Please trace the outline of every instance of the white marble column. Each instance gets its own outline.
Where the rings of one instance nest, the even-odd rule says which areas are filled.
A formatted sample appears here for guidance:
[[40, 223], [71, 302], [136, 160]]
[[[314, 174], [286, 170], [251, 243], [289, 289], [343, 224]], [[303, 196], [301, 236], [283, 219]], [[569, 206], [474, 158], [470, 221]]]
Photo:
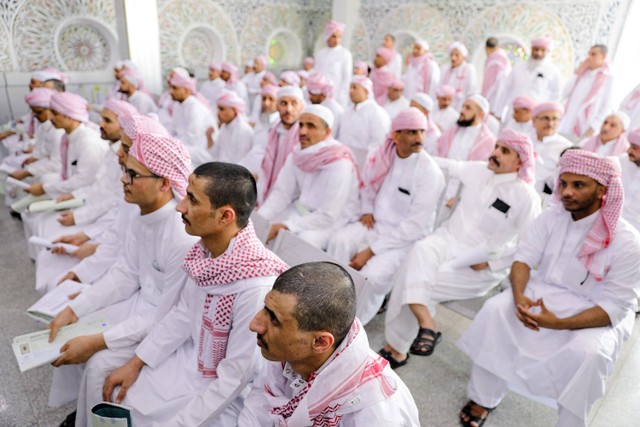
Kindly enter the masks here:
[[361, 0], [351, 0], [347, 1], [341, 0], [334, 0], [332, 4], [332, 19], [347, 24], [343, 36], [342, 43], [344, 46], [349, 48], [351, 44], [352, 35], [358, 21], [360, 5], [361, 5]]

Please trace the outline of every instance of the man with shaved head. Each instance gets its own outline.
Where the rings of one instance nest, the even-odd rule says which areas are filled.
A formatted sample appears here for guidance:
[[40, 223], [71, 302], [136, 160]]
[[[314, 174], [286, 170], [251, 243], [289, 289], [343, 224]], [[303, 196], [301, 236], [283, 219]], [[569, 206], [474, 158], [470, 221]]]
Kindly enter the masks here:
[[629, 117], [623, 112], [617, 112], [608, 115], [600, 127], [599, 133], [586, 140], [581, 144], [582, 148], [588, 151], [594, 152], [602, 156], [618, 156], [624, 154], [630, 145], [625, 133], [628, 129], [630, 125]]
[[267, 363], [266, 369], [256, 381], [238, 420], [238, 425], [245, 427], [256, 427], [276, 425], [287, 425], [404, 426], [419, 426], [417, 409], [409, 391], [402, 381], [389, 367], [388, 363], [370, 349], [366, 333], [356, 316], [356, 300], [355, 287], [349, 274], [341, 267], [333, 263], [317, 262], [298, 265], [280, 275], [264, 300], [264, 308], [251, 320], [250, 329], [257, 334], [257, 343]]

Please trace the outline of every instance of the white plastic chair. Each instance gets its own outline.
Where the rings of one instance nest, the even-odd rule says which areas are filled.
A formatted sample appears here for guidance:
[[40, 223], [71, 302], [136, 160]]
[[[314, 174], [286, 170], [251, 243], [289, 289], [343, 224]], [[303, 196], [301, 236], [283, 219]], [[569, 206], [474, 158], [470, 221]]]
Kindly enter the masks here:
[[269, 221], [261, 215], [254, 210], [250, 217], [254, 227], [257, 236], [264, 245], [267, 239], [269, 230], [271, 225]]
[[281, 229], [270, 247], [272, 251], [291, 267], [308, 262], [331, 262], [340, 265], [347, 270], [355, 284], [356, 293], [358, 296], [365, 285], [367, 278], [359, 272], [351, 267], [341, 263], [325, 252], [301, 239], [290, 231]]

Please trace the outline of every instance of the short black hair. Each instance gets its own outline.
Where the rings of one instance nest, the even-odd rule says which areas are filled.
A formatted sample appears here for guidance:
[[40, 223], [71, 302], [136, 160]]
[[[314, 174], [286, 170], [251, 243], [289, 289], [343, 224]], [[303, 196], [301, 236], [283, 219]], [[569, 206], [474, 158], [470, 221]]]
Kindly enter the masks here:
[[64, 82], [60, 80], [56, 79], [48, 79], [50, 80], [46, 80], [45, 83], [50, 82], [52, 82], [55, 91], [56, 90], [58, 92], [65, 92], [66, 88]]
[[499, 43], [498, 39], [495, 37], [489, 37], [486, 41], [485, 46], [488, 48], [494, 48], [498, 47]]
[[602, 54], [607, 55], [608, 53], [608, 48], [606, 45], [602, 44], [596, 44], [591, 47], [592, 48], [598, 48]]
[[203, 178], [208, 181], [205, 192], [213, 207], [218, 208], [227, 205], [231, 206], [236, 215], [236, 222], [238, 227], [243, 228], [247, 225], [251, 214], [256, 204], [257, 196], [256, 182], [253, 176], [245, 167], [235, 164], [220, 162], [211, 162], [200, 165], [196, 168], [193, 173], [197, 178]]
[[345, 269], [337, 264], [329, 262], [312, 262], [294, 266], [280, 275], [274, 283], [273, 290], [283, 294], [295, 296], [297, 300], [294, 315], [300, 329], [304, 331], [328, 331], [335, 337], [335, 347], [339, 346], [348, 333], [355, 318], [356, 312], [356, 297], [355, 286], [351, 277]]

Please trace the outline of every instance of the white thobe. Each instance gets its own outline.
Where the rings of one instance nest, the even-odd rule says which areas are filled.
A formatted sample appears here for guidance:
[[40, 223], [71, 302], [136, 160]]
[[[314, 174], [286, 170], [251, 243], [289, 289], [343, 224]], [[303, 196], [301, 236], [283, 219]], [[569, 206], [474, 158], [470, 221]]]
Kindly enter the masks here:
[[[359, 209], [358, 179], [355, 165], [348, 159], [341, 159], [320, 167], [312, 172], [305, 172], [295, 165], [292, 154], [287, 159], [267, 199], [257, 212], [271, 222], [278, 221], [286, 225], [289, 230], [313, 245], [324, 249], [331, 234], [338, 229], [357, 217]], [[310, 155], [330, 146], [340, 144], [335, 140], [330, 139], [322, 141], [304, 149], [304, 153]], [[301, 150], [298, 145], [294, 150]]]
[[215, 106], [218, 98], [222, 91], [225, 87], [225, 81], [219, 77], [214, 80], [205, 80], [200, 87], [199, 92], [209, 101], [210, 105]]
[[158, 100], [158, 107], [159, 105], [158, 115], [160, 123], [169, 131], [172, 133], [174, 132], [173, 127], [172, 116], [175, 105], [179, 104], [178, 102], [173, 100], [171, 95], [170, 95], [169, 91], [165, 91]]
[[[438, 165], [426, 152], [421, 151], [403, 159], [395, 156], [390, 170], [383, 182], [374, 200], [365, 200], [365, 194], [361, 194], [360, 216], [368, 213], [373, 214], [375, 221], [374, 228], [369, 230], [359, 221], [355, 221], [335, 233], [329, 241], [327, 252], [341, 262], [348, 264], [358, 251], [369, 247], [375, 254], [360, 271], [368, 280], [367, 285], [357, 297], [357, 317], [366, 325], [374, 317], [381, 305], [385, 295], [391, 290], [392, 278], [410, 247], [414, 242], [425, 237], [433, 230], [437, 208], [444, 186], [444, 177]], [[402, 212], [401, 218], [397, 215]]]
[[[573, 140], [583, 135], [576, 136], [573, 129], [581, 114], [583, 103], [595, 82], [596, 78], [600, 69], [586, 71], [573, 91], [571, 92], [575, 82], [576, 76], [569, 80], [565, 89], [565, 97], [569, 97], [566, 101], [565, 112], [558, 127], [558, 132]], [[596, 95], [590, 110], [583, 132], [590, 128], [597, 132], [607, 115], [611, 113], [613, 107], [611, 94], [612, 94], [613, 77], [609, 76], [604, 84]]]
[[[566, 149], [574, 145], [561, 135], [556, 134], [545, 137], [540, 141], [536, 138], [532, 139], [534, 150], [537, 154], [535, 173], [536, 179], [536, 190], [541, 194], [551, 194], [554, 185], [557, 166], [561, 153]], [[545, 192], [545, 183], [547, 187]]]
[[140, 90], [136, 90], [132, 95], [128, 97], [128, 102], [132, 105], [142, 114], [156, 113], [158, 112], [158, 108], [155, 102], [152, 97], [148, 94]]
[[[153, 324], [153, 313], [164, 295], [182, 284], [186, 274], [182, 268], [182, 262], [187, 252], [198, 239], [185, 233], [180, 214], [175, 209], [177, 202], [173, 199], [152, 213], [137, 216], [135, 223], [130, 226], [130, 233], [116, 263], [103, 278], [84, 291], [68, 305], [80, 319], [88, 317], [107, 317], [113, 326], [103, 334], [108, 349], [117, 349], [134, 345], [141, 341]], [[54, 373], [50, 397], [51, 405], [63, 404], [76, 398], [77, 390], [69, 389], [68, 384], [77, 382], [82, 370], [82, 366], [73, 366], [65, 369], [57, 368]]]
[[437, 107], [432, 111], [430, 113], [433, 120], [443, 133], [456, 123], [459, 118], [460, 113], [450, 105], [445, 109], [441, 109]]
[[[264, 298], [275, 280], [275, 275], [236, 281], [227, 285], [226, 293], [236, 293], [225, 357], [216, 368], [218, 378], [204, 378], [198, 370], [198, 354], [203, 312], [207, 292], [199, 288], [191, 278], [187, 278], [178, 301], [134, 351], [146, 364], [136, 381], [128, 392], [123, 404], [132, 408], [133, 423], [137, 426], [217, 426], [224, 427], [235, 425], [250, 381], [257, 376], [262, 365], [260, 350], [255, 341], [255, 333], [249, 330], [249, 324], [255, 315], [264, 305]], [[84, 409], [89, 412], [92, 405], [101, 401], [103, 379], [114, 369], [127, 362], [115, 354], [100, 354], [101, 363], [89, 362], [85, 376], [87, 399]]]
[[402, 55], [398, 52], [396, 51], [395, 55], [390, 64], [389, 63], [389, 67], [393, 73], [394, 73], [397, 78], [401, 78], [402, 74], [402, 70], [403, 60]]
[[[260, 98], [262, 80], [266, 73], [266, 69], [258, 73], [252, 72], [249, 76], [245, 83], [248, 93], [249, 101], [252, 102], [256, 99]], [[248, 106], [252, 104], [247, 104]]]
[[[518, 235], [530, 225], [540, 212], [540, 201], [533, 187], [517, 177], [517, 173], [495, 174], [487, 168], [487, 162], [464, 162], [436, 158], [437, 163], [446, 168], [451, 176], [459, 177], [463, 185], [459, 204], [449, 219], [431, 235], [415, 244], [397, 273], [385, 320], [385, 337], [387, 342], [398, 351], [406, 353], [417, 334], [419, 325], [408, 304], [420, 304], [426, 306], [434, 316], [436, 303], [445, 301], [473, 298], [482, 295], [497, 285], [505, 275], [512, 262]], [[489, 267], [478, 271], [468, 267], [457, 268], [447, 263], [478, 248], [486, 248]]]
[[235, 92], [238, 96], [244, 100], [246, 106], [250, 106], [251, 104], [249, 99], [249, 95], [247, 87], [244, 82], [239, 80], [231, 84], [226, 83], [226, 89]]
[[[383, 375], [390, 377], [397, 386], [396, 391], [388, 398], [358, 410], [347, 409], [340, 417], [339, 427], [360, 427], [365, 426], [388, 427], [418, 427], [420, 423], [416, 406], [410, 391], [404, 383], [388, 365], [383, 369]], [[264, 384], [264, 375], [255, 380], [250, 394], [245, 401], [245, 405], [238, 420], [240, 427], [277, 427], [269, 414], [270, 407], [265, 397]], [[287, 361], [282, 368], [282, 374], [286, 379], [283, 398], [293, 399], [307, 383], [303, 378], [292, 369], [291, 365]], [[361, 400], [356, 398], [351, 401], [351, 405], [357, 405]], [[340, 359], [336, 358], [332, 363], [339, 363]], [[303, 409], [299, 406], [296, 412]], [[331, 409], [327, 408], [327, 412], [331, 413]], [[378, 357], [372, 353], [371, 357]], [[270, 363], [281, 363], [279, 362], [266, 362]]]
[[343, 116], [344, 114], [345, 108], [333, 98], [325, 98], [320, 104], [330, 109], [334, 116], [334, 122], [332, 128], [332, 135], [335, 139], [339, 134]]
[[181, 103], [176, 103], [173, 109], [172, 122], [172, 126], [174, 134], [184, 145], [189, 151], [194, 168], [211, 160], [211, 156], [208, 150], [208, 145], [206, 136], [206, 132], [209, 127], [216, 127], [216, 123], [210, 110], [198, 100], [194, 96], [190, 95], [186, 100]]
[[640, 167], [630, 161], [627, 153], [626, 153], [618, 157], [621, 165], [621, 178], [625, 195], [624, 203], [622, 212], [622, 216], [640, 232]]
[[[525, 296], [535, 301], [542, 297], [546, 308], [560, 318], [570, 317], [597, 305], [606, 312], [611, 322], [611, 326], [570, 330], [554, 330], [541, 327], [539, 331], [529, 330], [517, 319], [512, 292], [507, 291], [487, 301], [457, 345], [469, 355], [473, 363], [472, 376], [469, 390], [470, 398], [482, 406], [495, 407], [510, 388], [526, 394], [554, 400], [559, 408], [560, 419], [567, 410], [579, 422], [564, 425], [583, 426], [593, 403], [603, 395], [607, 376], [611, 373], [622, 343], [630, 336], [634, 320], [636, 303], [640, 286], [640, 246], [637, 231], [622, 219], [618, 222], [615, 236], [609, 247], [600, 251], [609, 269], [602, 281], [597, 282], [577, 257], [584, 239], [600, 212], [575, 222], [570, 214], [559, 205], [545, 211], [532, 225], [520, 241], [515, 260], [537, 269], [531, 276], [525, 290]], [[489, 379], [482, 384], [473, 380], [477, 374]]]
[[640, 83], [623, 99], [618, 110], [627, 113], [630, 119], [630, 129], [635, 129], [636, 127], [640, 127]]
[[[266, 147], [268, 143], [268, 138], [269, 128], [263, 128], [260, 130], [255, 131], [252, 142], [251, 150], [241, 159], [237, 163], [246, 168], [255, 176], [260, 176], [262, 172], [261, 165], [266, 151]], [[260, 178], [258, 181], [258, 187], [261, 187]], [[258, 194], [260, 194], [259, 190]]]
[[[447, 158], [455, 160], [467, 160], [470, 152], [481, 130], [481, 124], [465, 127], [460, 127], [454, 136], [451, 145]], [[461, 180], [454, 176], [448, 176], [447, 185], [444, 196], [444, 204], [451, 198], [455, 196], [459, 189]]]
[[390, 101], [387, 97], [387, 101], [384, 105], [384, 109], [392, 120], [402, 111], [410, 107], [410, 100], [403, 96], [394, 101]]
[[67, 156], [67, 169], [68, 179], [62, 180], [59, 172], [42, 175], [42, 180], [44, 191], [50, 198], [55, 198], [63, 194], [70, 193], [80, 188], [90, 186], [95, 180], [100, 178], [104, 172], [103, 166], [108, 150], [108, 143], [100, 138], [98, 133], [83, 124], [81, 124], [68, 135], [69, 142]]
[[560, 100], [562, 85], [562, 80], [560, 71], [548, 58], [540, 61], [530, 59], [526, 61], [517, 62], [514, 66], [510, 75], [502, 96], [495, 106], [495, 111], [503, 111], [508, 110], [506, 117], [510, 115], [513, 110], [512, 105], [513, 100], [520, 96], [529, 96], [537, 102], [543, 102], [556, 101]]
[[447, 80], [447, 74], [451, 67], [451, 63], [443, 65], [442, 70], [442, 75], [440, 83], [452, 86], [456, 89], [456, 93], [452, 98], [451, 106], [456, 109], [460, 110], [465, 100], [470, 96], [479, 92], [478, 87], [477, 77], [474, 65], [466, 61], [454, 68]]
[[441, 78], [440, 67], [436, 61], [433, 58], [429, 63], [429, 82], [424, 82], [418, 68], [409, 63], [402, 79], [405, 85], [404, 94], [408, 99], [412, 99], [415, 94], [418, 93], [424, 92], [424, 89], [428, 84], [429, 90], [427, 94], [434, 98], [435, 98], [435, 91]]
[[36, 289], [40, 294], [44, 294], [52, 290], [66, 273], [72, 271], [82, 283], [94, 283], [104, 275], [114, 264], [122, 251], [126, 236], [130, 234], [129, 228], [140, 214], [139, 206], [130, 204], [122, 200], [117, 208], [113, 209], [113, 214], [100, 217], [95, 223], [84, 226], [80, 230], [88, 236], [92, 242], [99, 244], [94, 254], [81, 260], [68, 255], [56, 255], [48, 251], [40, 251], [36, 263]]
[[39, 159], [24, 167], [30, 174], [36, 177], [49, 173], [60, 173], [61, 169], [60, 148], [60, 142], [65, 130], [55, 128], [51, 122], [48, 120], [41, 124], [35, 132], [35, 147], [32, 156]]
[[391, 126], [391, 120], [385, 110], [372, 99], [368, 99], [360, 103], [345, 108], [339, 132], [338, 140], [348, 146], [366, 150], [370, 153], [385, 142], [387, 134]]
[[265, 113], [261, 112], [252, 120], [255, 120], [254, 133], [254, 135], [259, 132], [266, 130], [266, 131], [278, 121], [280, 117], [277, 111], [270, 113]]
[[523, 134], [527, 135], [531, 138], [534, 138], [536, 132], [531, 121], [523, 122], [516, 122], [515, 120], [511, 119], [504, 125], [504, 129], [510, 129]]
[[213, 146], [210, 150], [213, 160], [215, 161], [231, 163], [237, 163], [247, 155], [251, 149], [254, 133], [253, 129], [244, 116], [238, 116], [229, 123], [221, 125], [219, 129]]
[[334, 91], [336, 100], [344, 106], [348, 106], [349, 96], [349, 90], [353, 69], [353, 61], [351, 52], [341, 44], [334, 47], [324, 47], [318, 52], [315, 58], [315, 71], [321, 71], [331, 78], [334, 84]]

